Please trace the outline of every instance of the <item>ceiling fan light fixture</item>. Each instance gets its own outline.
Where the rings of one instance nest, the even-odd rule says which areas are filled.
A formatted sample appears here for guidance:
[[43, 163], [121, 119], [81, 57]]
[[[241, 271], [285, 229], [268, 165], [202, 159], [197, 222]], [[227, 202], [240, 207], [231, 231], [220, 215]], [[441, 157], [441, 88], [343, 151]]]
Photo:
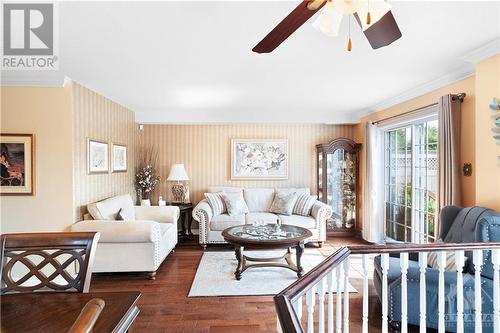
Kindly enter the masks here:
[[328, 1], [319, 15], [312, 25], [316, 29], [320, 31], [324, 34], [330, 37], [335, 37], [339, 35], [340, 26], [343, 18], [343, 15], [336, 10], [333, 5], [332, 2]]
[[363, 5], [364, 1], [356, 0], [334, 0], [336, 1], [327, 2], [331, 4], [332, 4], [335, 10], [336, 10], [343, 15], [349, 15], [353, 14], [359, 10]]

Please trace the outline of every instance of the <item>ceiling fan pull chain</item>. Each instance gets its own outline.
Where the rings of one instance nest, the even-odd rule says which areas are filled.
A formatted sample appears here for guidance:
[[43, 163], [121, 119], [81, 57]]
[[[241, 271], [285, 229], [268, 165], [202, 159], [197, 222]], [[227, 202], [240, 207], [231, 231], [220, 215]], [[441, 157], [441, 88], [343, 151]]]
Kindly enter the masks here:
[[349, 35], [347, 47], [347, 51], [352, 51], [352, 47], [351, 30], [351, 15], [349, 15], [348, 23], [349, 29]]
[[367, 5], [368, 7], [367, 11], [366, 24], [369, 25], [371, 24], [371, 20], [370, 5], [370, 0], [367, 0]]

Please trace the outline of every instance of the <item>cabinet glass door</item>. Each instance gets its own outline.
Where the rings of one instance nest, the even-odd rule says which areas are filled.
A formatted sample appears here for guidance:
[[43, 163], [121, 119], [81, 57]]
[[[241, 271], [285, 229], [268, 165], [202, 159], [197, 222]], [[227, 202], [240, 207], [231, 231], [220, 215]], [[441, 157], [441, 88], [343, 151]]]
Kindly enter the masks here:
[[344, 148], [340, 148], [331, 153], [326, 154], [327, 164], [326, 162], [327, 182], [327, 203], [332, 207], [333, 211], [332, 217], [328, 222], [328, 229], [343, 228], [351, 228], [355, 225], [356, 197], [356, 154], [348, 152]]

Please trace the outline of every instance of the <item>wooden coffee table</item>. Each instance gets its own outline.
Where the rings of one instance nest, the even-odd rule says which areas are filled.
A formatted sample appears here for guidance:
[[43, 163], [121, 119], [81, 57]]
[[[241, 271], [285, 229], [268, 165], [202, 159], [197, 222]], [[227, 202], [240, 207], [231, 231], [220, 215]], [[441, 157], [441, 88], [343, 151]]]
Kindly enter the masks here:
[[[236, 226], [225, 229], [222, 233], [225, 240], [230, 244], [234, 245], [235, 253], [238, 263], [235, 273], [236, 280], [240, 280], [243, 272], [249, 268], [268, 267], [280, 267], [289, 269], [297, 273], [299, 279], [303, 273], [303, 268], [301, 264], [301, 259], [304, 249], [304, 244], [305, 240], [311, 237], [312, 233], [307, 229], [297, 226], [268, 224], [259, 226], [247, 225]], [[257, 258], [244, 255], [244, 248], [271, 249], [287, 248], [287, 252], [282, 256], [269, 258]], [[291, 248], [295, 248], [296, 252], [296, 264], [293, 264]], [[247, 264], [247, 262], [257, 262], [254, 264]], [[285, 258], [286, 264], [282, 262]]]

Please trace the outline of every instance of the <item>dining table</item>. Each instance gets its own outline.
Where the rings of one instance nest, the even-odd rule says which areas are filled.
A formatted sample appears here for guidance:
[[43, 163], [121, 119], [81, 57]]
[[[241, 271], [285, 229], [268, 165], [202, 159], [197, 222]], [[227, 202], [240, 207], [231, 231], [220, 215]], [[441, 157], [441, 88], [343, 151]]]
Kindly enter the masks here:
[[140, 296], [140, 292], [91, 292], [87, 293], [65, 292], [42, 292], [5, 294], [0, 296], [0, 333], [8, 333], [51, 332], [49, 333], [67, 332], [78, 317], [85, 304], [92, 299], [97, 298], [104, 300], [105, 305], [93, 328], [93, 333], [117, 333], [126, 332], [132, 324], [139, 313], [137, 302]]

